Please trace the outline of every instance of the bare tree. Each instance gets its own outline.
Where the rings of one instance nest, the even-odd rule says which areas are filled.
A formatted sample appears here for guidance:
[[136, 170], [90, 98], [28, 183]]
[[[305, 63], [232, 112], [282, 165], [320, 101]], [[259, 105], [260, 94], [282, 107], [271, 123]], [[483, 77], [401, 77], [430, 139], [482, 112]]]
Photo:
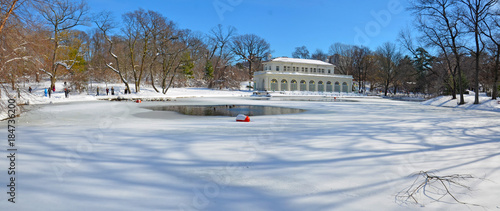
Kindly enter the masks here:
[[105, 61], [105, 65], [119, 76], [121, 81], [123, 82], [127, 90], [130, 90], [129, 83], [127, 79], [125, 70], [121, 68], [120, 64], [122, 59], [115, 53], [115, 47], [116, 43], [112, 40], [117, 40], [112, 38], [109, 34], [110, 32], [116, 24], [117, 23], [113, 22], [111, 14], [108, 12], [99, 13], [94, 19], [94, 22], [102, 33], [105, 38], [109, 44], [108, 53], [113, 59], [114, 63]]
[[325, 53], [320, 49], [316, 49], [316, 51], [311, 55], [311, 59], [323, 61], [326, 61], [328, 59], [328, 55]]
[[351, 74], [354, 70], [354, 66], [353, 55], [354, 47], [350, 45], [340, 43], [336, 43], [332, 45], [331, 45], [329, 49], [329, 54], [333, 57], [333, 61], [332, 61], [337, 67], [337, 71], [338, 69], [341, 74], [345, 74], [347, 75]]
[[475, 49], [471, 50], [472, 53], [475, 58], [475, 99], [474, 104], [479, 104], [479, 81], [480, 61], [480, 57], [484, 49], [484, 45], [481, 37], [483, 33], [485, 21], [491, 15], [491, 11], [494, 6], [498, 3], [498, 0], [458, 0], [465, 6], [466, 10], [463, 21], [469, 30], [474, 36], [475, 45]]
[[360, 90], [364, 90], [367, 73], [371, 68], [373, 65], [373, 60], [369, 58], [371, 58], [371, 54], [372, 54], [369, 48], [365, 47], [354, 46], [353, 51], [352, 57], [353, 65], [355, 71], [353, 71], [354, 75], [354, 77], [358, 79], [357, 80], [359, 87]]
[[[0, 9], [0, 14], [2, 18], [0, 24], [0, 32], [1, 34], [2, 30], [6, 24], [9, 17], [13, 12], [16, 6], [16, 2], [17, 4], [18, 0], [12, 0], [12, 2], [6, 2], [7, 4], [2, 3], [4, 2], [0, 2], [0, 8], [3, 8], [5, 6], [7, 6], [9, 9], [6, 11], [5, 12]], [[10, 7], [9, 5], [10, 3]]]
[[155, 84], [157, 78], [161, 77], [161, 68], [159, 67], [160, 62], [158, 62], [161, 58], [162, 53], [165, 49], [161, 48], [164, 43], [173, 39], [177, 39], [175, 32], [175, 25], [172, 21], [168, 21], [164, 16], [156, 12], [152, 11], [148, 11], [148, 15], [150, 16], [150, 21], [151, 21], [149, 29], [151, 32], [151, 39], [150, 50], [146, 53], [150, 56], [149, 65], [149, 73], [151, 80], [151, 84], [156, 92], [160, 92]]
[[147, 66], [155, 59], [157, 54], [150, 54], [157, 50], [150, 47], [155, 45], [156, 38], [158, 34], [158, 27], [161, 22], [165, 22], [164, 17], [159, 13], [152, 11], [147, 11], [140, 9], [135, 11], [126, 13], [123, 16], [125, 26], [123, 30], [128, 42], [128, 48], [129, 64], [133, 74], [135, 87], [136, 92], [140, 92], [140, 86]]
[[244, 34], [246, 35], [241, 35], [234, 37], [231, 48], [234, 54], [238, 56], [249, 64], [249, 79], [253, 79], [253, 70], [252, 66], [255, 64], [260, 65], [262, 61], [266, 56], [270, 54], [270, 44], [262, 38], [256, 35], [252, 34]]
[[500, 10], [494, 10], [495, 14], [490, 16], [484, 20], [484, 24], [485, 28], [482, 32], [490, 41], [490, 47], [488, 48], [492, 55], [493, 59], [493, 65], [490, 65], [491, 71], [493, 76], [492, 79], [492, 98], [493, 100], [497, 99], [498, 93], [498, 82], [499, 78], [500, 60]]
[[89, 67], [88, 69], [89, 73], [89, 77], [91, 77], [91, 84], [93, 80], [100, 82], [105, 82], [106, 84], [110, 82], [115, 74], [107, 74], [108, 67], [106, 66], [106, 62], [109, 56], [108, 51], [108, 44], [103, 32], [97, 28], [90, 31], [89, 51], [89, 58], [86, 60], [89, 61]]
[[[44, 44], [46, 39], [42, 38], [41, 36], [45, 35], [45, 30], [29, 19], [33, 16], [26, 12], [30, 7], [24, 0], [17, 1], [17, 3], [6, 0], [0, 0], [0, 15], [3, 26], [0, 35], [0, 81], [2, 88], [6, 88], [2, 85], [9, 83], [13, 90], [19, 87], [19, 81], [28, 82], [32, 76], [36, 77], [35, 81], [39, 81], [37, 76], [33, 70], [36, 66], [36, 59], [41, 56], [40, 52], [36, 47]], [[7, 16], [9, 17], [7, 22]]]
[[160, 57], [159, 61], [161, 64], [161, 77], [160, 75], [162, 92], [165, 95], [172, 86], [174, 81], [180, 74], [185, 75], [191, 75], [193, 74], [191, 70], [194, 66], [189, 49], [192, 45], [192, 33], [188, 30], [180, 30], [175, 34], [175, 38], [169, 37], [164, 37], [164, 38], [159, 46], [160, 50]]
[[302, 46], [300, 47], [296, 47], [294, 52], [292, 53], [292, 57], [295, 58], [309, 59], [310, 58], [310, 54], [306, 46]]
[[46, 1], [45, 3], [37, 5], [36, 8], [46, 23], [51, 28], [52, 35], [50, 39], [52, 41], [53, 45], [49, 59], [50, 65], [49, 69], [40, 68], [40, 70], [48, 75], [51, 80], [51, 87], [55, 86], [58, 74], [58, 68], [63, 66], [66, 70], [70, 70], [76, 62], [75, 58], [69, 58], [59, 54], [60, 49], [66, 47], [60, 43], [66, 38], [65, 35], [67, 31], [77, 26], [85, 23], [88, 9], [87, 4], [82, 0], [80, 2], [76, 2], [68, 0], [54, 0], [52, 1]]
[[461, 78], [462, 76], [461, 62], [462, 52], [464, 45], [460, 43], [460, 39], [463, 34], [463, 29], [459, 21], [463, 18], [463, 13], [457, 0], [414, 0], [410, 9], [417, 17], [417, 21], [418, 29], [423, 33], [422, 40], [426, 42], [427, 45], [437, 47], [441, 52], [446, 60], [447, 65], [446, 66], [452, 77], [452, 82], [450, 86], [452, 93], [452, 98], [456, 100], [456, 90], [455, 88], [458, 80], [458, 86], [460, 97], [459, 104], [465, 104], [463, 93], [464, 91]]
[[236, 34], [236, 28], [229, 26], [225, 29], [220, 23], [217, 27], [212, 28], [208, 36], [208, 46], [209, 50], [207, 53], [207, 64], [205, 68], [210, 68], [211, 65], [213, 69], [213, 76], [208, 78], [209, 82], [209, 88], [212, 88], [215, 84], [216, 80], [218, 82], [224, 81], [225, 73], [227, 69], [230, 65], [230, 61], [233, 59], [234, 55], [230, 48], [230, 43], [232, 39]]
[[397, 50], [397, 46], [395, 44], [387, 42], [378, 48], [376, 52], [377, 62], [379, 66], [381, 73], [381, 78], [383, 79], [384, 91], [384, 96], [387, 96], [388, 91], [390, 86], [398, 75], [398, 68], [402, 59], [403, 59], [402, 54]]

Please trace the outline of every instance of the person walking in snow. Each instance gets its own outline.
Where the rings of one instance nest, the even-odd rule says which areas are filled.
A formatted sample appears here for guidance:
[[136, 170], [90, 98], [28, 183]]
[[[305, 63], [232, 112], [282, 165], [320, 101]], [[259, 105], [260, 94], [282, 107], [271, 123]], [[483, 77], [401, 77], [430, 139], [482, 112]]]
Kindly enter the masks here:
[[114, 95], [114, 87], [112, 87], [111, 90], [111, 95]]
[[32, 94], [32, 90], [31, 85], [28, 90], [30, 94], [31, 92]]
[[52, 90], [53, 89], [49, 89], [48, 91], [48, 95], [50, 99], [51, 98]]
[[99, 96], [99, 87], [97, 87], [97, 96]]
[[48, 89], [44, 89], [44, 93], [45, 97], [47, 97], [48, 91]]
[[106, 88], [106, 95], [109, 95], [109, 88]]
[[69, 94], [69, 89], [65, 88], [64, 90], [65, 94], [65, 97], [68, 98]]

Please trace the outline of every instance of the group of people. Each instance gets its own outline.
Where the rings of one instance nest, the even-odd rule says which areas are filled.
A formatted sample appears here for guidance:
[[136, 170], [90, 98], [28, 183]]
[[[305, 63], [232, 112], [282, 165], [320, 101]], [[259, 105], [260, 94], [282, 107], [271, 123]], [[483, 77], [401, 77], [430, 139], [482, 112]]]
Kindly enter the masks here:
[[[111, 95], [114, 95], [114, 87], [111, 87]], [[106, 88], [106, 95], [110, 95], [109, 94], [110, 89], [108, 88]], [[100, 90], [98, 86], [96, 92], [97, 92], [97, 96], [101, 95], [100, 94], [99, 90]]]
[[[47, 95], [50, 99], [53, 92], [54, 94], [55, 92], [55, 86], [52, 86], [49, 88], [44, 89], [44, 93], [47, 98]], [[70, 90], [68, 88], [64, 88], [65, 97], [68, 98], [69, 96], [69, 94]], [[32, 88], [30, 87], [29, 86], [29, 90], [30, 94], [32, 92]], [[65, 81], [65, 85], [66, 87], [66, 83]]]
[[[54, 94], [55, 92], [55, 85], [45, 89], [44, 90], [45, 97], [47, 97], [51, 98], [53, 92]], [[115, 91], [114, 87], [111, 87], [111, 89], [107, 88], [105, 89], [106, 91], [106, 95], [109, 95], [111, 90], [111, 95], [115, 95]], [[68, 98], [70, 90], [68, 88], [64, 88], [65, 97]], [[97, 88], [97, 96], [101, 95], [100, 94], [100, 90], [98, 86]], [[31, 86], [30, 86], [28, 90], [30, 94], [33, 90]], [[64, 83], [64, 87], [67, 87], [67, 83], [65, 81]]]

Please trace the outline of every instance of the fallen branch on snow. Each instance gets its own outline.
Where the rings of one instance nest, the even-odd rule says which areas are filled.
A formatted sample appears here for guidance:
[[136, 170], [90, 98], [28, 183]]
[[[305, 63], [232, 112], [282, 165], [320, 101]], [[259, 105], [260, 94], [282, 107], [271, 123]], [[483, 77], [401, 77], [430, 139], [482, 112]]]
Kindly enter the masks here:
[[424, 198], [431, 201], [428, 203], [437, 202], [442, 202], [442, 199], [448, 196], [455, 202], [460, 204], [476, 206], [481, 206], [481, 205], [464, 202], [460, 200], [456, 197], [456, 192], [467, 191], [472, 191], [472, 188], [464, 184], [465, 180], [480, 179], [468, 174], [456, 174], [441, 176], [436, 176], [433, 172], [421, 171], [410, 175], [410, 177], [416, 177], [415, 182], [407, 188], [399, 192], [396, 196], [396, 202], [400, 204], [414, 204], [422, 206], [426, 204]]

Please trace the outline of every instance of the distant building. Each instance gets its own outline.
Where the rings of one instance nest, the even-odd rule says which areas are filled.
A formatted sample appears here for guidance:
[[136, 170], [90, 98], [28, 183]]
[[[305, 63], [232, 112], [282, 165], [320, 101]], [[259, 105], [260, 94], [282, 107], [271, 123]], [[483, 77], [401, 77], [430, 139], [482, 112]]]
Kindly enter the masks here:
[[352, 85], [353, 77], [349, 75], [339, 75], [335, 74], [335, 65], [317, 60], [290, 58], [279, 57], [264, 63], [263, 66], [263, 70], [254, 73], [255, 89], [261, 91], [302, 91], [325, 92], [352, 92]]

